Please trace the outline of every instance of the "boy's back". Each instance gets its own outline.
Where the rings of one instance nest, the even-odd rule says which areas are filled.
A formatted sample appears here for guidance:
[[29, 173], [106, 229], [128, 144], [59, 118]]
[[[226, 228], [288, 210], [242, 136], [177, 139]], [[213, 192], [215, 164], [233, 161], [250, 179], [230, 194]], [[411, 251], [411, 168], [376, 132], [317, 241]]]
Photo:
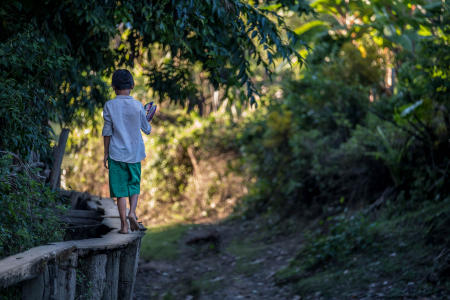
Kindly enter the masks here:
[[113, 160], [130, 163], [134, 163], [139, 162], [145, 158], [145, 148], [142, 137], [141, 129], [148, 135], [151, 131], [151, 126], [147, 121], [144, 108], [142, 104], [131, 96], [118, 95], [115, 99], [110, 100], [106, 102], [103, 111], [104, 125], [102, 133], [103, 136], [111, 136], [109, 148], [109, 155]]

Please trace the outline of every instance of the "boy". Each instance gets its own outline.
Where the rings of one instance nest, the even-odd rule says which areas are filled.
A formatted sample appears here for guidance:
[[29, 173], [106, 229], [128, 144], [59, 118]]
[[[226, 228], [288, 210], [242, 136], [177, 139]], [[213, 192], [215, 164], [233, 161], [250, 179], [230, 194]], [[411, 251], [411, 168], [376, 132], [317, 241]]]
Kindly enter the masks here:
[[148, 135], [151, 131], [151, 126], [147, 120], [146, 113], [142, 104], [130, 96], [130, 92], [134, 87], [134, 81], [130, 72], [124, 69], [119, 69], [114, 72], [112, 78], [112, 86], [117, 96], [113, 99], [106, 102], [103, 110], [104, 126], [102, 132], [104, 139], [104, 165], [109, 171], [109, 179], [110, 193], [111, 197], [116, 197], [117, 201], [121, 224], [121, 229], [118, 233], [127, 234], [129, 228], [126, 213], [126, 199], [128, 196], [130, 208], [128, 218], [132, 232], [139, 229], [135, 212], [140, 191], [141, 162], [145, 157], [145, 148], [142, 137], [141, 130]]

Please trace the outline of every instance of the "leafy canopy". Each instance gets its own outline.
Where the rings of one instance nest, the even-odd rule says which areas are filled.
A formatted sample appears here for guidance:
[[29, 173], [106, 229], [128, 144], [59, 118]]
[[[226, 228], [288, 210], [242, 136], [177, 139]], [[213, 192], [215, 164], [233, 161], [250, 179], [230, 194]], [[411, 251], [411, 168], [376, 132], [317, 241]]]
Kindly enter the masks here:
[[[190, 76], [193, 67], [199, 68], [214, 87], [245, 86], [248, 101], [254, 102], [255, 89], [251, 80], [250, 62], [256, 62], [270, 72], [275, 58], [302, 60], [295, 48], [297, 41], [295, 33], [289, 30], [279, 14], [262, 6], [254, 6], [244, 1], [232, 0], [151, 1], [147, 0], [104, 1], [54, 1], [3, 1], [0, 5], [0, 69], [6, 81], [2, 82], [1, 108], [2, 116], [12, 113], [8, 118], [2, 117], [1, 135], [11, 137], [0, 144], [2, 149], [11, 151], [25, 157], [32, 151], [48, 154], [51, 132], [48, 121], [53, 121], [65, 126], [82, 125], [92, 120], [96, 108], [101, 107], [108, 98], [109, 91], [104, 79], [117, 67], [132, 67], [135, 62], [152, 61], [150, 48], [159, 48], [165, 55], [165, 59], [145, 66], [150, 86], [162, 97], [167, 97], [182, 105], [188, 103], [191, 107], [199, 103], [199, 87]], [[269, 1], [268, 4], [284, 5], [305, 13], [309, 7], [302, 1]], [[24, 117], [23, 112], [31, 112], [28, 116]]]
[[[253, 6], [243, 1], [234, 0], [148, 1], [105, 1], [9, 1], [0, 7], [0, 15], [3, 20], [1, 41], [23, 30], [23, 24], [32, 23], [44, 38], [62, 48], [66, 54], [73, 58], [72, 67], [59, 79], [72, 85], [83, 82], [73, 89], [79, 92], [89, 85], [83, 78], [99, 74], [107, 74], [118, 65], [132, 66], [136, 59], [146, 53], [149, 46], [156, 43], [165, 50], [170, 58], [162, 64], [151, 68], [150, 85], [155, 87], [160, 94], [168, 94], [178, 101], [184, 100], [170, 92], [177, 86], [182, 93], [185, 80], [189, 80], [180, 70], [198, 62], [214, 86], [245, 85], [250, 99], [255, 91], [250, 80], [250, 60], [262, 65], [269, 71], [275, 57], [290, 60], [295, 57], [302, 59], [293, 46], [297, 42], [295, 34], [287, 28], [282, 17], [275, 12], [265, 8]], [[294, 6], [301, 12], [307, 12], [308, 6], [301, 1], [275, 1], [279, 5]], [[66, 95], [64, 103], [69, 105], [71, 97]], [[67, 119], [73, 116], [69, 114]]]

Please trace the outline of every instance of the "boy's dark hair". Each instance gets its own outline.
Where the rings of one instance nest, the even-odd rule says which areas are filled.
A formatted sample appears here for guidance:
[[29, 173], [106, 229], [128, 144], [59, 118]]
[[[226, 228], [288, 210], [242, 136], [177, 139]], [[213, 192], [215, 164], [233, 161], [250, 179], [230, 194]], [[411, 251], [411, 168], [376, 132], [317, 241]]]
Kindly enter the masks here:
[[132, 76], [130, 72], [128, 70], [124, 69], [118, 69], [113, 73], [112, 80], [112, 86], [117, 90], [121, 90], [132, 89], [134, 85], [134, 81]]

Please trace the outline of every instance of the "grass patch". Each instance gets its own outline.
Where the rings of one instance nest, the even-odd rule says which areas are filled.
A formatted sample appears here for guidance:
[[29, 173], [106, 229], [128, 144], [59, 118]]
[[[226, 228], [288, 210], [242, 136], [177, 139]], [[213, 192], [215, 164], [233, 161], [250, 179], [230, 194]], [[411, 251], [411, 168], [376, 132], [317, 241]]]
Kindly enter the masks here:
[[265, 245], [262, 245], [249, 239], [243, 239], [245, 240], [238, 239], [234, 239], [226, 249], [226, 251], [236, 257], [236, 264], [234, 270], [236, 273], [243, 274], [249, 274], [254, 273], [257, 269], [261, 266], [253, 261], [258, 257], [258, 254], [266, 248]]
[[226, 281], [227, 279], [216, 272], [209, 272], [192, 281], [192, 289], [196, 291], [198, 291], [198, 293], [205, 292], [209, 293], [220, 288], [223, 284], [223, 281]]
[[241, 240], [243, 239], [234, 239], [229, 245], [226, 249], [226, 251], [235, 256], [239, 258], [248, 259], [250, 259], [256, 255], [261, 249], [261, 245], [256, 245], [247, 239]]
[[154, 227], [147, 230], [145, 235], [142, 240], [140, 253], [140, 257], [145, 260], [149, 260], [153, 259], [158, 260], [168, 260], [175, 259], [178, 257], [180, 250], [180, 246], [179, 242], [187, 230], [193, 227], [193, 225], [179, 224], [170, 225]]
[[450, 295], [450, 284], [446, 262], [448, 236], [446, 234], [446, 220], [443, 216], [450, 216], [450, 200], [438, 203], [428, 203], [420, 209], [406, 212], [396, 208], [389, 207], [380, 213], [378, 217], [342, 216], [327, 220], [307, 237], [305, 244], [287, 268], [280, 270], [276, 275], [276, 280], [279, 285], [289, 284], [301, 297], [318, 293], [328, 298], [375, 297], [425, 297], [430, 296], [445, 297]]

